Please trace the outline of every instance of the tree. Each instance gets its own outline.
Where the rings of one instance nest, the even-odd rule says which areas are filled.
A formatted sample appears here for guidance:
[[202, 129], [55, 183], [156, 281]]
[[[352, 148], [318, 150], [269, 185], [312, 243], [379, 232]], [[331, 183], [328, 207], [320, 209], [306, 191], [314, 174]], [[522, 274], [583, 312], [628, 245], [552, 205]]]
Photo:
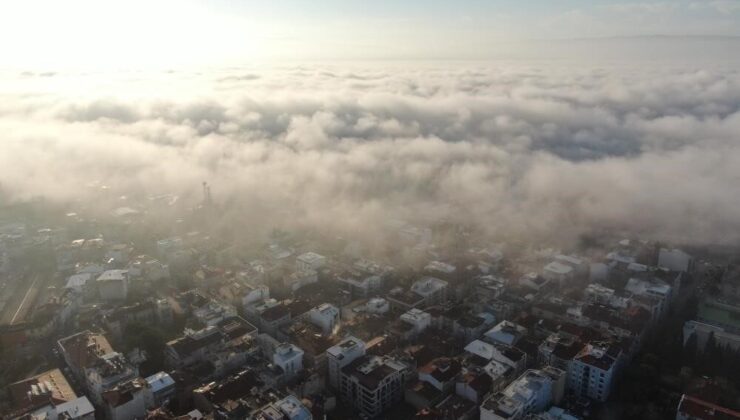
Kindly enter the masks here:
[[160, 329], [138, 323], [133, 323], [128, 325], [124, 331], [124, 345], [127, 351], [137, 348], [144, 350], [147, 354], [147, 361], [142, 366], [142, 370], [150, 373], [154, 373], [163, 369], [164, 359], [164, 351], [166, 344], [165, 334]]
[[692, 332], [688, 338], [683, 348], [682, 354], [683, 364], [690, 367], [695, 368], [697, 360], [698, 353], [698, 349], [697, 338], [696, 333]]

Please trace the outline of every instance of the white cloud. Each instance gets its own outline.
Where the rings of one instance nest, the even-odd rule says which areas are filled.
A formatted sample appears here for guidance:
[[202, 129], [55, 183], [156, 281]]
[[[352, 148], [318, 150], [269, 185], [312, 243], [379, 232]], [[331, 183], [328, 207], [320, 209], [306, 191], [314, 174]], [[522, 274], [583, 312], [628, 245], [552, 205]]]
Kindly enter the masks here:
[[[662, 238], [702, 242], [728, 242], [740, 240], [740, 142], [740, 74], [738, 70], [606, 67], [441, 65], [377, 66], [316, 66], [240, 69], [202, 73], [92, 75], [15, 76], [5, 78], [15, 89], [0, 100], [0, 186], [16, 200], [41, 195], [61, 202], [92, 197], [84, 185], [98, 179], [124, 194], [175, 192], [197, 199], [203, 179], [212, 183], [214, 194], [239, 225], [306, 222], [317, 226], [366, 231], [391, 216], [416, 220], [443, 216], [473, 224], [482, 232], [567, 241], [589, 230], [605, 227], [628, 229]], [[104, 87], [82, 97], [68, 94], [66, 80], [84, 81]]]

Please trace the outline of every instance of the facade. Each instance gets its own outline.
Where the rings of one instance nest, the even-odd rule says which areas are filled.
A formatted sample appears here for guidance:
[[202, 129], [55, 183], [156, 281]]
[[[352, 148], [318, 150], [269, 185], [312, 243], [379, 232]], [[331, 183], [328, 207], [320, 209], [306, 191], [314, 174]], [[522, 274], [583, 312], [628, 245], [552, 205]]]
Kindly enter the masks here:
[[316, 283], [318, 280], [318, 275], [317, 271], [313, 270], [299, 270], [284, 278], [284, 285], [290, 290], [294, 292], [303, 287], [310, 284]]
[[187, 366], [207, 359], [209, 355], [213, 354], [223, 347], [225, 340], [223, 334], [218, 328], [211, 326], [198, 331], [190, 330], [186, 330], [184, 336], [168, 342], [165, 348], [165, 362], [171, 368]]
[[673, 249], [661, 248], [658, 255], [658, 266], [665, 268], [672, 271], [685, 272], [689, 272], [693, 271], [694, 265], [693, 257], [679, 249]]
[[327, 350], [327, 360], [329, 383], [333, 388], [338, 389], [340, 384], [341, 369], [348, 365], [358, 358], [365, 355], [365, 343], [361, 340], [354, 337], [346, 337], [341, 342]]
[[340, 390], [341, 398], [361, 414], [373, 418], [380, 416], [384, 411], [392, 407], [403, 398], [405, 384], [410, 371], [409, 367], [404, 363], [388, 357], [372, 356], [362, 356], [341, 369]]
[[354, 298], [361, 297], [367, 297], [382, 287], [383, 283], [383, 277], [378, 274], [373, 274], [362, 271], [350, 271], [337, 277], [337, 281], [349, 288]]
[[51, 404], [39, 409], [30, 414], [33, 420], [95, 420], [95, 408], [90, 402], [87, 397], [83, 396], [57, 405]]
[[547, 367], [541, 370], [529, 370], [510, 384], [501, 392], [493, 395], [480, 406], [480, 420], [492, 420], [521, 419], [531, 413], [538, 413], [547, 409], [551, 404], [559, 402], [563, 395], [566, 374], [561, 370], [551, 367]]
[[143, 418], [147, 413], [147, 399], [148, 387], [146, 381], [138, 378], [121, 384], [115, 388], [103, 393], [102, 398], [102, 403], [108, 420], [127, 420], [139, 418]]
[[447, 299], [448, 282], [434, 277], [427, 276], [413, 283], [411, 287], [411, 291], [421, 296], [424, 300], [423, 305], [428, 306], [444, 303]]
[[205, 326], [214, 326], [226, 319], [237, 316], [237, 310], [231, 305], [213, 300], [211, 300], [205, 305], [193, 311], [193, 316]]
[[586, 345], [573, 359], [568, 374], [568, 388], [575, 396], [590, 398], [597, 401], [606, 401], [609, 395], [618, 369], [621, 353], [616, 347], [598, 343]]
[[285, 375], [289, 378], [294, 376], [303, 369], [303, 357], [304, 353], [301, 349], [294, 345], [289, 343], [281, 343], [275, 350], [272, 360], [274, 364], [282, 369]]
[[114, 352], [103, 355], [99, 358], [94, 365], [85, 369], [85, 383], [90, 396], [94, 402], [100, 404], [104, 393], [116, 387], [120, 384], [138, 377], [138, 369], [128, 362], [124, 356], [119, 353]]
[[312, 420], [313, 418], [309, 410], [293, 395], [290, 395], [263, 408], [252, 416], [256, 420]]
[[108, 301], [125, 300], [128, 295], [129, 280], [127, 270], [108, 270], [103, 273], [97, 278], [96, 282], [100, 298]]
[[340, 310], [332, 304], [324, 303], [310, 310], [308, 314], [308, 317], [311, 323], [321, 328], [324, 335], [331, 335], [338, 329], [340, 322]]
[[412, 326], [412, 335], [418, 335], [430, 326], [432, 321], [432, 316], [428, 313], [415, 308], [411, 309], [400, 316], [400, 320]]
[[90, 366], [102, 355], [113, 352], [113, 350], [108, 341], [103, 335], [86, 330], [59, 340], [57, 345], [66, 363], [80, 380], [84, 375], [84, 368]]
[[526, 328], [509, 321], [502, 321], [483, 335], [489, 341], [493, 343], [497, 343], [509, 346], [514, 346], [527, 332]]
[[296, 267], [298, 270], [302, 270], [306, 271], [311, 270], [317, 270], [321, 268], [326, 265], [327, 259], [323, 256], [319, 254], [312, 252], [306, 252], [296, 257]]
[[174, 397], [176, 392], [174, 379], [168, 374], [164, 372], [159, 372], [146, 378], [145, 377], [149, 390], [149, 397], [147, 403], [147, 407], [159, 407], [167, 403], [170, 399]]

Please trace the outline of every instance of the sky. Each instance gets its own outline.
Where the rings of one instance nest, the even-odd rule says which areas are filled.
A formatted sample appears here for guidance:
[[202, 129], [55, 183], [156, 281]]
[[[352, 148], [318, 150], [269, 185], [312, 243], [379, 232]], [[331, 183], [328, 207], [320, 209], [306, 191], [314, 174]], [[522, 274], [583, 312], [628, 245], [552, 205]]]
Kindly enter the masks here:
[[72, 0], [63, 2], [51, 0], [10, 0], [0, 3], [0, 68], [79, 68], [94, 69], [151, 68], [214, 65], [237, 65], [276, 60], [491, 59], [523, 58], [599, 56], [610, 50], [647, 57], [670, 50], [669, 56], [686, 54], [686, 45], [679, 49], [665, 40], [650, 40], [647, 46], [630, 38], [619, 42], [588, 44], [586, 40], [606, 38], [663, 37], [694, 37], [689, 50], [706, 55], [708, 49], [719, 58], [737, 46], [737, 40], [715, 38], [740, 36], [740, 0], [598, 1], [537, 0], [533, 1], [497, 0], [387, 0], [371, 1], [349, 0], [293, 0], [271, 1], [233, 0], [166, 0], [152, 1]]
[[468, 224], [492, 238], [503, 235], [571, 244], [579, 235], [608, 228], [681, 243], [740, 243], [740, 0], [610, 1], [409, 1], [301, 0], [270, 1], [182, 0], [176, 1], [26, 0], [0, 2], [0, 200], [21, 201], [41, 197], [68, 205], [102, 205], [99, 186], [110, 186], [112, 205], [127, 205], [126, 198], [169, 193], [183, 196], [182, 203], [197, 204], [203, 180], [212, 185], [214, 197], [224, 211], [222, 223], [249, 238], [247, 230], [291, 223], [367, 238], [390, 220], [434, 221], [442, 218]]

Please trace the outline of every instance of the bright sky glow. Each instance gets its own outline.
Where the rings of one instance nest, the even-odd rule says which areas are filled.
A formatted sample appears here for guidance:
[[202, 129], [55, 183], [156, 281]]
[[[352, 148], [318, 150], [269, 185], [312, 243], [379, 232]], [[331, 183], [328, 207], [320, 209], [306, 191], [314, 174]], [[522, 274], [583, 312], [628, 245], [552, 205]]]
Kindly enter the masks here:
[[233, 64], [273, 59], [290, 60], [335, 59], [484, 59], [515, 56], [538, 49], [548, 51], [537, 43], [571, 39], [657, 35], [704, 37], [740, 37], [740, 0], [600, 1], [539, 0], [526, 2], [513, 0], [409, 0], [405, 1], [313, 0], [256, 1], [252, 0], [141, 0], [121, 1], [99, 0], [12, 0], [0, 4], [0, 67], [37, 68], [132, 69]]

